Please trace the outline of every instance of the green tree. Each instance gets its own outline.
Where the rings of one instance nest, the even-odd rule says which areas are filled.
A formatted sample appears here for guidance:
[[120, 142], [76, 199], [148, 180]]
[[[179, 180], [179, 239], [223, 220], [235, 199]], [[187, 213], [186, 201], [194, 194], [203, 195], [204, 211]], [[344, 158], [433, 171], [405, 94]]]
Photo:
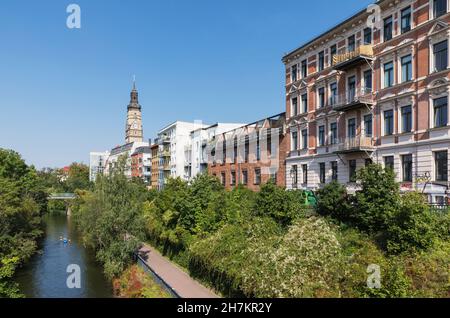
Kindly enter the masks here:
[[335, 181], [333, 181], [325, 186], [317, 192], [317, 201], [318, 199], [317, 209], [318, 213], [324, 216], [329, 216], [333, 218], [342, 222], [347, 222], [350, 218], [352, 208], [351, 201], [349, 197], [345, 186]]
[[401, 204], [399, 210], [394, 215], [387, 225], [387, 247], [389, 252], [394, 253], [398, 253], [410, 250], [419, 249], [427, 249], [431, 247], [437, 236], [435, 219], [432, 214], [424, 196], [420, 193], [416, 192], [411, 192], [403, 195], [401, 199]]
[[358, 171], [357, 176], [357, 180], [362, 189], [356, 193], [356, 208], [352, 216], [353, 220], [358, 227], [368, 232], [375, 233], [385, 231], [389, 222], [397, 212], [399, 208], [400, 196], [399, 184], [395, 181], [395, 172], [391, 169], [384, 169], [381, 165], [373, 164]]
[[46, 201], [47, 193], [44, 192], [34, 167], [27, 165], [18, 153], [10, 150], [0, 149], [0, 262], [0, 296], [10, 297], [19, 295], [17, 288], [11, 281], [16, 267], [30, 258], [36, 250], [36, 239], [42, 235], [41, 220], [41, 214], [46, 206]]
[[283, 188], [276, 185], [272, 182], [269, 182], [261, 186], [261, 190], [256, 196], [254, 211], [259, 216], [269, 216], [271, 217], [282, 225], [286, 226], [292, 223], [293, 220], [304, 215], [305, 210], [305, 198], [302, 192], [296, 191], [287, 191]]
[[95, 249], [97, 258], [104, 266], [105, 272], [109, 278], [117, 276], [125, 269], [132, 259], [132, 255], [144, 238], [144, 221], [142, 213], [143, 203], [146, 199], [145, 194], [138, 184], [128, 181], [123, 172], [126, 159], [120, 158], [117, 169], [114, 169], [111, 176], [101, 176], [97, 181], [93, 192], [85, 192], [75, 204], [73, 214], [74, 219], [83, 236], [85, 243]]
[[67, 192], [74, 192], [78, 189], [90, 189], [92, 185], [89, 179], [89, 168], [87, 165], [80, 163], [72, 163], [69, 168], [67, 179], [65, 182], [65, 187]]

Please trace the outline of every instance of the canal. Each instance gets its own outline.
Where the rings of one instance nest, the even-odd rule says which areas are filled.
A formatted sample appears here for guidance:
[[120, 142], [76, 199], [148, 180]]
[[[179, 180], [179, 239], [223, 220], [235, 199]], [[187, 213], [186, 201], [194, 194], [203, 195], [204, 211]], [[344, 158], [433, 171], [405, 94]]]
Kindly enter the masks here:
[[[102, 267], [95, 260], [95, 256], [93, 252], [83, 246], [81, 238], [70, 219], [64, 213], [48, 215], [44, 217], [46, 234], [44, 239], [40, 242], [40, 252], [35, 255], [23, 268], [18, 271], [16, 281], [19, 283], [22, 293], [31, 298], [107, 298], [112, 297], [112, 286], [108, 279], [103, 274]], [[68, 266], [73, 264], [78, 265], [80, 269], [80, 274], [81, 288], [68, 288], [67, 283], [67, 279], [73, 272], [67, 273]], [[67, 244], [60, 240], [61, 237], [71, 239]]]

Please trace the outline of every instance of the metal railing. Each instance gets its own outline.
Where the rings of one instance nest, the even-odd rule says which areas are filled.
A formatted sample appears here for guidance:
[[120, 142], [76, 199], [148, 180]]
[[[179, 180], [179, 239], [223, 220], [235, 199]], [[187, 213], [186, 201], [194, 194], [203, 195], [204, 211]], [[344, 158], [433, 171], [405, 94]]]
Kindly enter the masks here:
[[333, 56], [333, 66], [337, 65], [344, 62], [348, 61], [360, 56], [365, 57], [373, 57], [374, 53], [373, 52], [373, 46], [371, 45], [362, 45], [358, 47], [357, 47], [352, 51], [348, 51], [348, 48], [345, 52]]
[[333, 107], [337, 108], [354, 103], [373, 104], [375, 100], [372, 92], [372, 88], [362, 87], [352, 89], [340, 94], [330, 97], [330, 102]]
[[366, 149], [367, 150], [374, 148], [374, 143], [372, 137], [362, 136], [357, 136], [353, 137], [349, 137], [339, 139], [338, 147], [338, 151], [343, 151], [362, 150]]

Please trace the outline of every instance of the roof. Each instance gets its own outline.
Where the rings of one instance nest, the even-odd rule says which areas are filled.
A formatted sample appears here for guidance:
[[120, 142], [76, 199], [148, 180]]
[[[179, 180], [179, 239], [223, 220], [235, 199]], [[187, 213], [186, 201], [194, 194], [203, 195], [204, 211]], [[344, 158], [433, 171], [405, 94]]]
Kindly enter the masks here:
[[[334, 30], [346, 24], [354, 19], [359, 16], [368, 13], [366, 8], [364, 8], [345, 20], [330, 28], [326, 31], [315, 37], [311, 40], [303, 44], [299, 47], [285, 54], [282, 59], [283, 61], [289, 56], [295, 53], [304, 49], [313, 43], [326, 35], [330, 33]], [[376, 4], [380, 4], [387, 0], [378, 0], [373, 3]]]

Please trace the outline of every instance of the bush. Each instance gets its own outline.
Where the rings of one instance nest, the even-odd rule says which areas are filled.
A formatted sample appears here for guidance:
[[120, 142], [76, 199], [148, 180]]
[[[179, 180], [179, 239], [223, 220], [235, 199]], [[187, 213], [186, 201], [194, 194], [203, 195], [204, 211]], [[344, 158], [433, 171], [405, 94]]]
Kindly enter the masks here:
[[355, 225], [360, 228], [370, 233], [377, 233], [381, 231], [385, 231], [390, 221], [399, 209], [400, 195], [399, 185], [395, 179], [395, 174], [392, 169], [384, 169], [381, 165], [373, 164], [358, 171], [357, 176], [357, 180], [361, 185], [362, 189], [356, 193], [356, 206], [352, 218]]
[[260, 191], [256, 196], [254, 211], [259, 216], [269, 216], [279, 223], [284, 226], [290, 225], [294, 219], [304, 215], [305, 211], [305, 198], [302, 192], [298, 191], [288, 191], [276, 185], [272, 182], [268, 182], [262, 186]]
[[317, 210], [319, 214], [325, 216], [329, 216], [339, 221], [345, 222], [350, 220], [352, 206], [345, 186], [335, 181], [333, 181], [317, 192], [317, 198], [318, 202], [317, 206]]
[[399, 253], [416, 249], [421, 249], [425, 250], [432, 246], [433, 242], [437, 237], [437, 233], [435, 229], [435, 218], [431, 213], [428, 205], [423, 195], [416, 192], [411, 192], [403, 195], [400, 202], [400, 208], [390, 220], [387, 226], [387, 248], [390, 253]]
[[242, 268], [244, 275], [243, 288], [244, 294], [258, 297], [271, 298], [339, 297], [339, 270], [342, 266], [341, 248], [334, 231], [324, 219], [312, 217], [296, 221], [285, 235], [278, 238], [278, 242], [269, 246], [257, 244], [253, 247], [252, 264]]

